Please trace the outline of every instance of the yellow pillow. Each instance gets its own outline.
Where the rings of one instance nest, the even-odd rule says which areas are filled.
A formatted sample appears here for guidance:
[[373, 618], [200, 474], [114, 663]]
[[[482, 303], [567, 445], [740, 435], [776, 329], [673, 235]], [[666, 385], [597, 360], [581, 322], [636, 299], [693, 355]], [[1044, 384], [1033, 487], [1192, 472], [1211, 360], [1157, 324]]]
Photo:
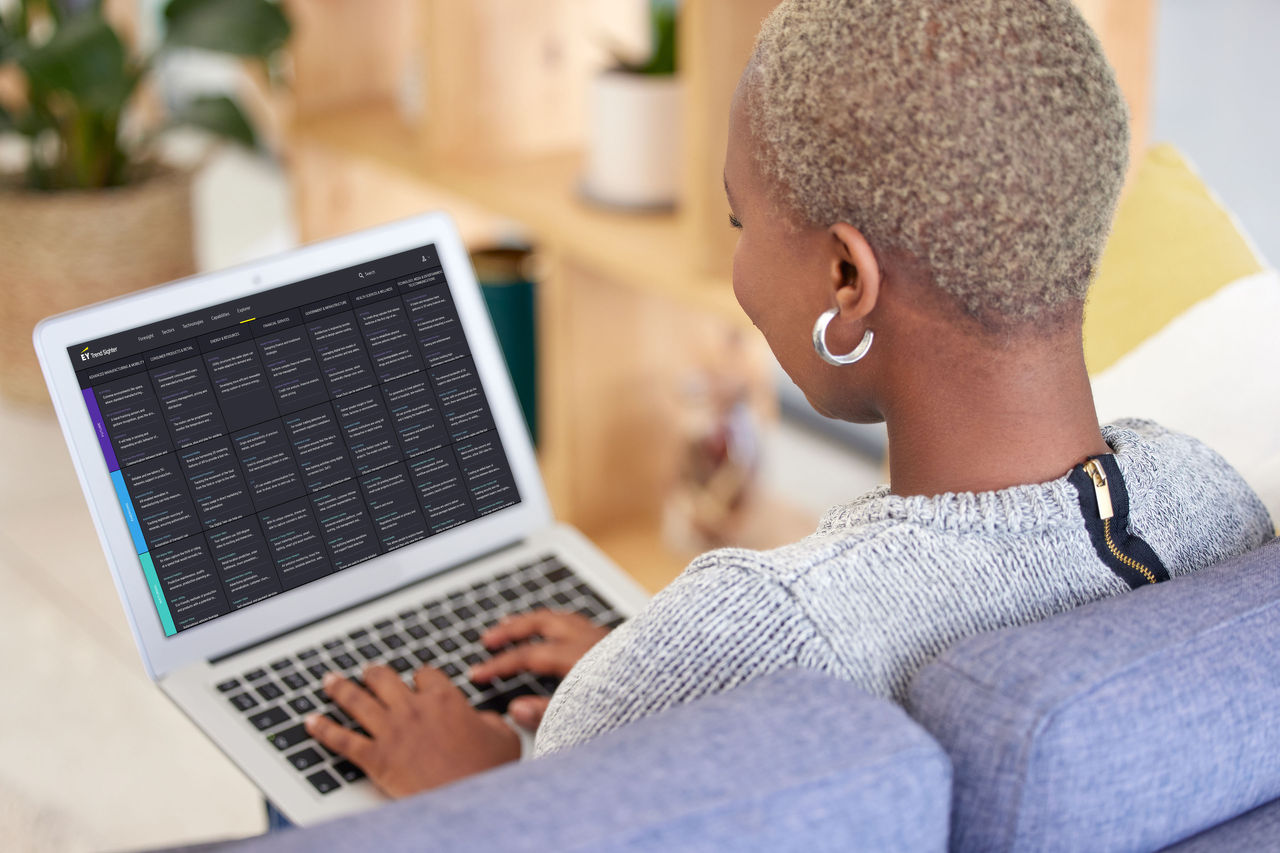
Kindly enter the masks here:
[[1086, 363], [1091, 374], [1100, 373], [1191, 306], [1212, 295], [1228, 283], [1262, 270], [1263, 264], [1233, 220], [1174, 146], [1163, 144], [1148, 150], [1122, 200], [1085, 309], [1084, 340]]

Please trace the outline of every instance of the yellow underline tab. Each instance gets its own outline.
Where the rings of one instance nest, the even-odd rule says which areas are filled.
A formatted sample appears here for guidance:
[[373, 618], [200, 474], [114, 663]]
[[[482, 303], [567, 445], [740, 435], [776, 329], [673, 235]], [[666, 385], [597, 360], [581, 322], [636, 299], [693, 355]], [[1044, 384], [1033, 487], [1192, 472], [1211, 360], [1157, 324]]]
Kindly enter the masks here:
[[242, 324], [256, 320], [256, 317], [252, 317], [239, 321], [240, 324]]

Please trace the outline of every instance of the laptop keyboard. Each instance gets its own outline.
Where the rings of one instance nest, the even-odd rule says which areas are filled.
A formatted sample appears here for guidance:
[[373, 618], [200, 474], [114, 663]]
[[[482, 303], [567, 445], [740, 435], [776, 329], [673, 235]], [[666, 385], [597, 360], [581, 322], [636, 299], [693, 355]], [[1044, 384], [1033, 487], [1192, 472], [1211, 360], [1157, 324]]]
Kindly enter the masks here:
[[364, 778], [361, 769], [309, 738], [302, 723], [306, 715], [317, 711], [358, 732], [364, 731], [328, 698], [320, 685], [324, 674], [332, 669], [358, 681], [359, 674], [370, 662], [387, 664], [411, 684], [413, 670], [428, 664], [446, 673], [478, 709], [504, 712], [511, 699], [528, 694], [550, 696], [558, 681], [525, 673], [486, 684], [473, 683], [465, 676], [472, 665], [492, 656], [478, 641], [483, 632], [506, 615], [542, 608], [577, 611], [603, 626], [616, 627], [625, 618], [554, 556], [548, 556], [411, 608], [390, 614], [342, 635], [333, 637], [219, 683], [215, 687], [252, 728], [261, 733], [276, 751], [322, 795]]

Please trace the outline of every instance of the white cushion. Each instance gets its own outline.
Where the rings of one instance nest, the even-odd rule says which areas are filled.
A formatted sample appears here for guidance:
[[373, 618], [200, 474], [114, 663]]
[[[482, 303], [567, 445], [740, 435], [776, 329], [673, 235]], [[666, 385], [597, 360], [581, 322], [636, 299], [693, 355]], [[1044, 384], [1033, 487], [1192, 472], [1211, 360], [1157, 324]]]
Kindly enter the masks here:
[[1280, 522], [1280, 277], [1275, 270], [1268, 270], [1234, 281], [1185, 311], [1092, 380], [1099, 419], [1104, 423], [1126, 416], [1150, 418], [1169, 428], [1195, 436], [1223, 455], [1259, 494], [1275, 522]]

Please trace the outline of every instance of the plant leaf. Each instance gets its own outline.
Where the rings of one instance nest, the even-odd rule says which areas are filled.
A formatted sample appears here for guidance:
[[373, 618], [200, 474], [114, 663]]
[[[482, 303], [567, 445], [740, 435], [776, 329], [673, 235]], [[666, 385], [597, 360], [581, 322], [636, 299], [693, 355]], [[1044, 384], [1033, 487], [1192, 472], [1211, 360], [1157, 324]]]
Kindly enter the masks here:
[[192, 47], [244, 56], [265, 58], [283, 46], [290, 33], [290, 24], [279, 5], [268, 0], [172, 0], [165, 9], [166, 31], [164, 47]]
[[238, 104], [227, 96], [205, 96], [194, 99], [171, 113], [168, 125], [183, 125], [194, 126], [240, 143], [251, 148], [257, 145], [256, 138], [252, 127]]
[[49, 93], [57, 92], [69, 94], [80, 108], [104, 115], [119, 113], [134, 88], [136, 77], [128, 68], [126, 51], [117, 34], [100, 15], [87, 12], [76, 16], [58, 28], [50, 40], [41, 46], [19, 51], [17, 60], [29, 79], [31, 101], [46, 98]]

